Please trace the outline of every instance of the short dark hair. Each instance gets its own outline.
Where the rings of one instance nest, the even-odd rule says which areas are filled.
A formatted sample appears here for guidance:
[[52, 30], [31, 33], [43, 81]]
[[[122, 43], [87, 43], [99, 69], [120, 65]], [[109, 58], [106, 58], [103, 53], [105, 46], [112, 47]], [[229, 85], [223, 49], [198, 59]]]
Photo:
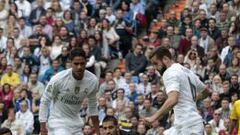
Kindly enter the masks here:
[[238, 79], [238, 75], [237, 74], [233, 74], [232, 73], [231, 78], [233, 77], [237, 77]]
[[90, 39], [94, 39], [92, 40], [96, 41], [96, 39], [94, 35], [91, 35], [87, 38]]
[[82, 58], [86, 59], [86, 53], [82, 50], [84, 49], [78, 48], [74, 48], [76, 49], [72, 49], [70, 53], [70, 60], [72, 60], [76, 57], [79, 56], [80, 57], [84, 57]]
[[123, 91], [121, 92], [125, 93], [125, 90], [122, 88], [119, 88], [115, 91], [119, 92], [117, 91]]
[[153, 51], [153, 52], [150, 57], [150, 59], [154, 57], [154, 56], [158, 57], [156, 58], [162, 60], [164, 56], [168, 57], [168, 58], [172, 59], [172, 56], [169, 50], [167, 49], [169, 48], [163, 47], [162, 46], [157, 48]]
[[221, 101], [222, 102], [224, 100], [230, 102], [230, 99], [228, 97], [224, 97]]
[[2, 127], [4, 128], [0, 128], [0, 135], [8, 133], [10, 133], [10, 135], [12, 135], [12, 133], [10, 129], [8, 128]]
[[216, 23], [216, 19], [214, 18], [209, 18], [208, 23], [211, 19], [212, 20]]
[[117, 128], [118, 126], [118, 120], [113, 116], [106, 116], [103, 120], [103, 124], [105, 122], [109, 122], [109, 121], [113, 122], [113, 123]]

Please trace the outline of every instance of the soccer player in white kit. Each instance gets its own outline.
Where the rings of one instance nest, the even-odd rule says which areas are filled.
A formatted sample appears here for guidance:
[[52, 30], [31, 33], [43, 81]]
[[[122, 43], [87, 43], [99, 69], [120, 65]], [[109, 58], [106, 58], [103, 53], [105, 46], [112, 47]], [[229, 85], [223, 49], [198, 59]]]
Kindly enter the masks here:
[[44, 93], [41, 99], [39, 118], [41, 125], [41, 135], [83, 135], [82, 130], [84, 123], [79, 114], [80, 109], [82, 101], [87, 97], [88, 99], [88, 114], [91, 118], [92, 122], [97, 133], [99, 134], [99, 126], [96, 95], [98, 87], [98, 80], [96, 76], [85, 69], [86, 62], [87, 62], [85, 53], [82, 49], [76, 48], [70, 52], [70, 59], [72, 64], [72, 68], [63, 71], [58, 73], [52, 77], [46, 88]]
[[159, 47], [152, 53], [151, 60], [153, 64], [166, 68], [163, 74], [163, 81], [168, 97], [162, 107], [153, 115], [144, 119], [146, 121], [151, 123], [157, 119], [161, 118], [163, 115], [167, 113], [173, 108], [175, 118], [173, 127], [172, 127], [164, 132], [164, 135], [203, 135], [204, 130], [202, 117], [199, 115], [195, 101], [198, 93], [205, 92], [205, 85], [199, 80], [198, 76], [193, 73], [192, 71], [177, 63], [173, 62], [171, 54], [167, 48], [163, 47]]

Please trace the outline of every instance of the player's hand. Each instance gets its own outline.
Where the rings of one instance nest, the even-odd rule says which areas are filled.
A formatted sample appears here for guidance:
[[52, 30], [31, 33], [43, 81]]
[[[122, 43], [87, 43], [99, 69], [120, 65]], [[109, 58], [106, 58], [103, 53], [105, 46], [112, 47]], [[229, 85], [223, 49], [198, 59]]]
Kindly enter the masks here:
[[41, 135], [48, 135], [48, 131], [46, 127], [46, 123], [41, 123], [40, 126], [40, 131]]
[[154, 122], [155, 120], [155, 118], [151, 116], [152, 117], [145, 117], [144, 120], [146, 123], [150, 124]]
[[41, 135], [48, 135], [48, 131], [46, 130], [42, 130], [41, 128], [41, 132], [40, 130]]

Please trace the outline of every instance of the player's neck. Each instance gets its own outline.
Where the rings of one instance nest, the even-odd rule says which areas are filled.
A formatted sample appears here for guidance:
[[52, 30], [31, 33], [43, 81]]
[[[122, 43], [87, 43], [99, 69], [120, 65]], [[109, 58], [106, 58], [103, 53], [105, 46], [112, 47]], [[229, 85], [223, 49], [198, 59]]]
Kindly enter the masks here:
[[73, 72], [72, 71], [72, 75], [74, 79], [80, 81], [78, 80], [82, 80], [83, 76], [84, 75], [78, 75]]
[[166, 67], [168, 68], [172, 66], [173, 63], [174, 65], [174, 62], [172, 61], [168, 61], [170, 62], [166, 63]]

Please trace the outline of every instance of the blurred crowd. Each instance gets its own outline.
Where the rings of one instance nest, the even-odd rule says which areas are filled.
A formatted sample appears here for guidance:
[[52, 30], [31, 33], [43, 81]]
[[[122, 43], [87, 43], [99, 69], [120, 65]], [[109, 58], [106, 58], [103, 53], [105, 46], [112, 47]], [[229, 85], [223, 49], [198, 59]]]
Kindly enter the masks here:
[[[167, 97], [161, 78], [164, 69], [151, 65], [149, 57], [154, 48], [161, 46], [168, 47], [175, 61], [195, 72], [211, 91], [211, 96], [196, 103], [205, 125], [205, 135], [229, 135], [231, 109], [235, 101], [239, 99], [240, 93], [240, 17], [240, 0], [170, 0], [174, 3], [185, 1], [184, 9], [180, 12], [171, 11], [171, 6], [181, 6], [177, 4], [170, 5], [166, 10], [167, 1], [162, 0], [36, 0], [0, 0], [0, 123], [1, 127], [9, 128], [14, 135], [24, 135], [39, 134], [40, 130], [38, 115], [41, 96], [50, 78], [57, 73], [65, 69], [71, 68], [69, 57], [70, 50], [80, 46], [85, 52], [88, 58], [86, 68], [97, 76], [100, 82], [98, 97], [98, 105], [101, 135], [105, 134], [107, 130], [116, 129], [121, 135], [162, 135], [164, 131], [172, 126], [174, 122], [174, 114], [172, 110], [161, 119], [149, 124], [144, 122], [141, 118], [150, 116], [162, 106]], [[92, 135], [94, 130], [87, 114], [88, 102], [85, 98], [78, 113], [86, 123], [83, 128], [84, 135]], [[104, 121], [111, 121], [117, 125], [113, 127], [101, 126]], [[230, 135], [237, 135], [237, 129]]]

